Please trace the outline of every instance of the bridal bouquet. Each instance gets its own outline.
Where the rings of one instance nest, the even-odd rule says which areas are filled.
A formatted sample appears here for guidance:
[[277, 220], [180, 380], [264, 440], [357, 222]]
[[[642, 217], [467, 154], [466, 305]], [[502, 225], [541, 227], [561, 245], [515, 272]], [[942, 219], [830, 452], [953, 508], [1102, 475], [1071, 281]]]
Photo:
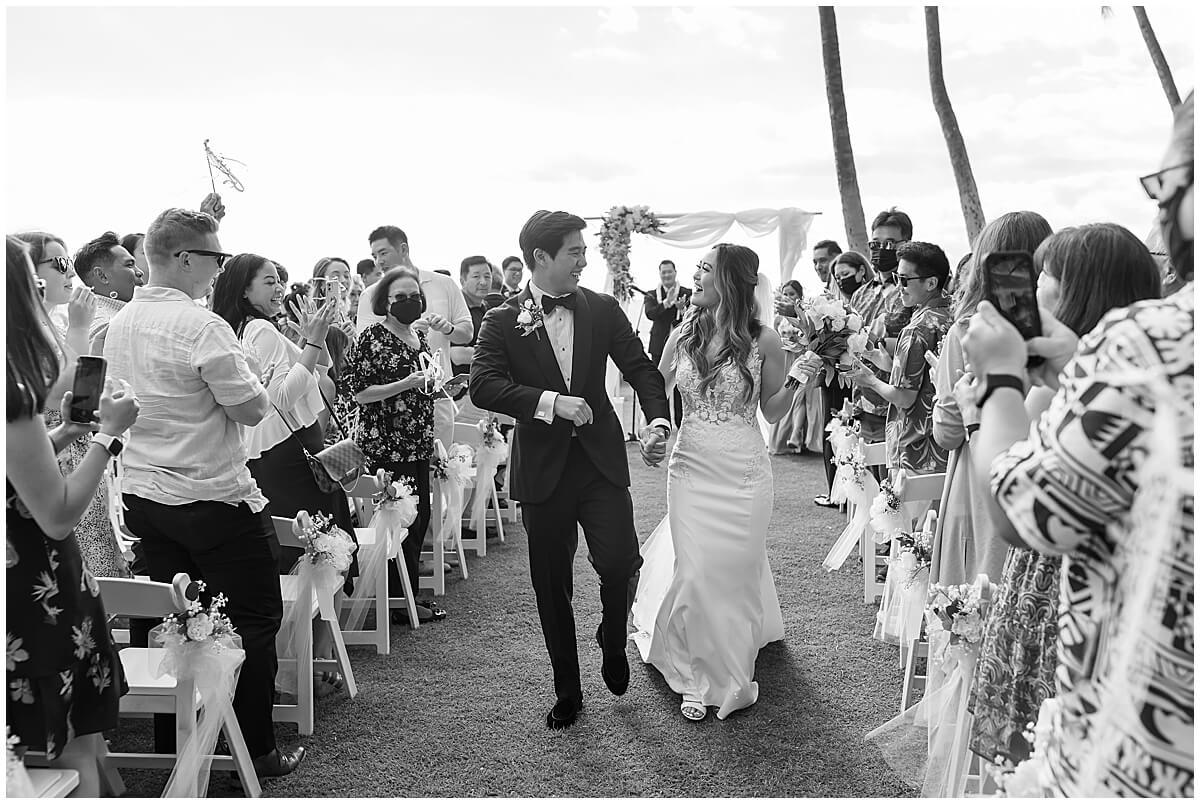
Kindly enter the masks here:
[[[845, 368], [851, 365], [852, 346], [850, 338], [855, 337], [853, 346], [859, 354], [866, 348], [866, 336], [857, 334], [863, 332], [863, 318], [841, 300], [822, 294], [804, 303], [804, 312], [815, 329], [809, 339], [808, 350], [821, 359], [825, 372], [825, 383], [831, 385], [839, 367]], [[846, 388], [847, 382], [839, 377], [839, 382]]]
[[293, 533], [305, 543], [305, 554], [302, 560], [314, 566], [329, 566], [338, 573], [345, 572], [351, 565], [351, 556], [358, 547], [348, 533], [334, 525], [332, 516], [320, 513], [312, 515], [301, 509], [295, 517], [292, 527]]
[[613, 206], [604, 217], [600, 233], [600, 247], [613, 281], [612, 295], [622, 302], [628, 301], [633, 295], [633, 284], [630, 268], [629, 253], [632, 233], [662, 232], [662, 222], [644, 205], [633, 206]]

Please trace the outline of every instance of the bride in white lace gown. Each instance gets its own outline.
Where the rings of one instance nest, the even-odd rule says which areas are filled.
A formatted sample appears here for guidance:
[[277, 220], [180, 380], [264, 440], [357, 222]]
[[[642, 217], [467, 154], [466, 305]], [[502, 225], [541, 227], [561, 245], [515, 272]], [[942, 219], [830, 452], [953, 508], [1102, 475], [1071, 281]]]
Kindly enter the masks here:
[[778, 333], [756, 320], [754, 296], [759, 258], [749, 248], [724, 244], [716, 247], [697, 265], [691, 310], [665, 346], [661, 367], [669, 388], [677, 382], [683, 401], [684, 418], [668, 466], [668, 514], [642, 547], [644, 561], [632, 613], [635, 632], [631, 635], [644, 661], [657, 667], [673, 690], [683, 696], [681, 711], [687, 719], [702, 720], [712, 705], [719, 719], [751, 705], [759, 698], [754, 666], [760, 648], [783, 637], [782, 617], [766, 552], [766, 535], [773, 509], [773, 474], [756, 411], [760, 405], [765, 418], [774, 423], [790, 408], [796, 388], [784, 387], [784, 357]]

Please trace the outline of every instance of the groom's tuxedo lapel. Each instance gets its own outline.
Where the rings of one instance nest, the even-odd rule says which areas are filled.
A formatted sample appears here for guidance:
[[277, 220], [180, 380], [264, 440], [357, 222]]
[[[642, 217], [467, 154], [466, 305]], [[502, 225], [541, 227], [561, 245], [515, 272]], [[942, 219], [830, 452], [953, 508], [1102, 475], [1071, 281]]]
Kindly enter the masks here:
[[[532, 341], [532, 351], [546, 379], [548, 388], [564, 394], [569, 392], [554, 354], [548, 333], [543, 325], [527, 336], [522, 337], [522, 341]], [[523, 306], [526, 300], [534, 300], [532, 295], [527, 285], [518, 298], [519, 307]]]
[[582, 395], [582, 390], [585, 386], [589, 366], [591, 362], [592, 336], [592, 312], [586, 296], [582, 291], [577, 289], [575, 293], [577, 305], [574, 315], [574, 336], [572, 366], [572, 376], [570, 394], [578, 396]]

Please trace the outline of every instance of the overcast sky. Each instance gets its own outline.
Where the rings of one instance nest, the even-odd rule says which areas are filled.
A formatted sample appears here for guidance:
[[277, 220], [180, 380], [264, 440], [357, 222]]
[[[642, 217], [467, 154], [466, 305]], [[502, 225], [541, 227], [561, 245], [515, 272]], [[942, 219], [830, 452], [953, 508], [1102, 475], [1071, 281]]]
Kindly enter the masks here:
[[[645, 204], [663, 213], [793, 206], [819, 212], [808, 239], [845, 239], [837, 194], [816, 7], [298, 8], [270, 8], [8, 8], [7, 19], [6, 230], [36, 225], [62, 235], [72, 251], [103, 230], [140, 231], [167, 206], [196, 206], [210, 187], [201, 141], [246, 164], [234, 167], [246, 192], [223, 191], [228, 214], [220, 235], [226, 251], [261, 253], [306, 278], [318, 257], [337, 255], [354, 262], [368, 255], [367, 233], [378, 224], [397, 224], [408, 232], [416, 264], [456, 272], [460, 258], [480, 252], [495, 262], [516, 251], [519, 228], [540, 207], [598, 216], [615, 204]], [[1039, 210], [1055, 228], [1102, 220], [1116, 221], [1145, 237], [1155, 213], [1135, 179], [1156, 169], [1169, 127], [1169, 108], [1129, 7], [1103, 21], [1098, 4], [942, 8], [946, 77], [988, 218], [1016, 209]], [[866, 217], [895, 204], [912, 215], [917, 238], [942, 244], [953, 264], [968, 248], [951, 168], [929, 92], [922, 9], [913, 7], [839, 7], [837, 15], [850, 126]], [[1151, 6], [1149, 12], [1182, 95], [1194, 84], [1194, 12], [1183, 6]], [[675, 257], [688, 278], [700, 254], [634, 238], [634, 276], [648, 285], [660, 258]], [[777, 277], [777, 238], [750, 239], [736, 232], [730, 239], [756, 247], [767, 273]], [[594, 239], [585, 285], [602, 288], [604, 265]], [[797, 276], [814, 287], [807, 252]]]

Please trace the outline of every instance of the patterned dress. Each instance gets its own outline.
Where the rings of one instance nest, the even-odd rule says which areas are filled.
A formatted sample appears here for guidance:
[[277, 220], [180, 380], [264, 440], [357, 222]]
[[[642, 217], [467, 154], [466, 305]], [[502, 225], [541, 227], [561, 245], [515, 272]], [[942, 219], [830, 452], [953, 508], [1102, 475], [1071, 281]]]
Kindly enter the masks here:
[[126, 689], [120, 662], [111, 640], [97, 582], [82, 561], [74, 533], [61, 540], [50, 539], [42, 532], [11, 486], [6, 481], [6, 677], [8, 693], [7, 724], [27, 749], [47, 752], [51, 759], [57, 758], [70, 739], [117, 727], [120, 697]]
[[1190, 283], [1168, 299], [1141, 302], [1112, 312], [1080, 342], [1075, 358], [1062, 372], [1062, 387], [1026, 440], [1015, 444], [992, 464], [993, 491], [1022, 540], [1042, 552], [1063, 556], [1058, 617], [1056, 705], [1043, 720], [1048, 734], [1045, 760], [1051, 794], [1074, 796], [1194, 797], [1194, 415], [1194, 285]]
[[[418, 389], [411, 389], [383, 400], [361, 405], [358, 444], [374, 467], [380, 464], [428, 460], [433, 453], [434, 425], [432, 398]], [[342, 381], [349, 394], [357, 394], [372, 385], [384, 385], [402, 380], [420, 367], [418, 354], [430, 352], [423, 333], [417, 333], [421, 348], [417, 350], [388, 330], [381, 322], [367, 327], [362, 333], [352, 355], [347, 361]]]
[[934, 376], [925, 358], [925, 351], [939, 353], [941, 342], [952, 323], [948, 297], [938, 296], [919, 309], [913, 311], [911, 321], [900, 333], [893, 362], [889, 384], [898, 389], [917, 392], [916, 399], [908, 409], [901, 409], [892, 404], [887, 413], [887, 444], [889, 468], [894, 471], [901, 468], [908, 474], [932, 474], [946, 471], [948, 452], [937, 445], [932, 435], [932, 416], [935, 392]]

